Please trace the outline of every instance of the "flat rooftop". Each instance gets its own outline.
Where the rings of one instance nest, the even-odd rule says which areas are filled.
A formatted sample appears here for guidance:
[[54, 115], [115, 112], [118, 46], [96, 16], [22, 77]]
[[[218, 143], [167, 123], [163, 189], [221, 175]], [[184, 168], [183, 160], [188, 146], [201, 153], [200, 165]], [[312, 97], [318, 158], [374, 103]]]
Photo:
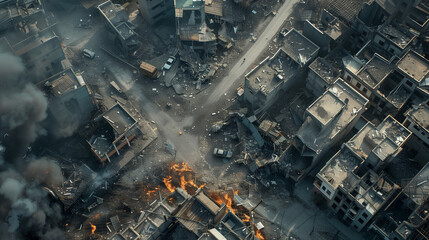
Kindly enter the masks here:
[[326, 2], [327, 10], [336, 16], [349, 22], [353, 21], [354, 19], [363, 7], [363, 4], [369, 0], [329, 0]]
[[408, 75], [408, 77], [415, 80], [419, 83], [428, 75], [429, 71], [429, 61], [419, 54], [411, 50], [410, 50], [398, 61], [397, 66], [401, 71]]
[[384, 59], [379, 55], [375, 54], [359, 71], [357, 74], [360, 80], [364, 82], [373, 89], [381, 83], [393, 70], [393, 66]]
[[336, 71], [324, 58], [318, 57], [309, 65], [309, 68], [324, 80], [326, 83], [331, 84], [335, 81], [337, 76]]
[[120, 135], [126, 132], [136, 121], [123, 107], [118, 104], [116, 104], [102, 115], [103, 117], [106, 121], [113, 129], [117, 134], [118, 135]]
[[324, 126], [326, 125], [340, 113], [345, 106], [345, 103], [335, 96], [332, 92], [328, 91], [320, 98], [307, 109], [308, 113], [310, 114], [316, 119]]
[[255, 92], [259, 91], [265, 95], [267, 95], [276, 88], [283, 83], [287, 81], [293, 77], [297, 73], [299, 68], [298, 64], [291, 60], [286, 54], [283, 49], [279, 49], [273, 57], [267, 58], [257, 66], [253, 69], [245, 76], [248, 81], [250, 86]]
[[118, 4], [113, 3], [109, 0], [99, 5], [98, 8], [107, 19], [112, 22], [112, 24], [116, 25], [121, 22], [125, 22], [129, 20], [128, 16], [123, 7]]
[[292, 29], [285, 35], [283, 47], [286, 54], [299, 64], [305, 64], [313, 57], [318, 54], [319, 47], [307, 38], [300, 33], [296, 29]]
[[349, 140], [346, 144], [355, 154], [365, 159], [369, 156], [372, 151], [375, 154], [382, 160], [383, 160], [391, 154], [395, 152], [409, 137], [412, 133], [407, 129], [400, 123], [390, 116], [387, 116], [376, 128], [372, 123], [368, 122], [360, 131]]
[[323, 179], [327, 182], [332, 186], [335, 191], [338, 187], [347, 177], [350, 173], [351, 175], [354, 169], [360, 165], [363, 160], [356, 156], [348, 148], [344, 148], [338, 152], [327, 162], [323, 168], [319, 171], [318, 176]]
[[66, 93], [70, 91], [78, 88], [82, 86], [79, 82], [75, 74], [71, 68], [70, 68], [56, 74], [45, 80], [39, 83], [47, 87], [49, 87], [49, 91], [52, 95], [57, 96], [59, 96]]
[[407, 118], [408, 117], [416, 123], [428, 131], [429, 131], [429, 107], [428, 105], [423, 103], [418, 106], [414, 108], [409, 109], [406, 113]]
[[340, 132], [362, 112], [369, 101], [341, 79], [339, 78], [328, 90], [307, 108], [306, 113], [309, 117], [298, 130], [297, 135], [306, 146], [317, 152], [319, 150], [323, 149], [325, 145], [329, 144], [331, 139], [335, 137]]
[[19, 56], [23, 55], [40, 46], [46, 44], [50, 44], [55, 45], [56, 43], [59, 47], [60, 45], [60, 41], [53, 31], [46, 31], [41, 35], [37, 38], [34, 36], [28, 38], [12, 46], [17, 56]]
[[405, 29], [398, 27], [390, 25], [383, 26], [379, 31], [385, 38], [389, 39], [399, 47], [403, 49], [415, 38], [415, 35]]

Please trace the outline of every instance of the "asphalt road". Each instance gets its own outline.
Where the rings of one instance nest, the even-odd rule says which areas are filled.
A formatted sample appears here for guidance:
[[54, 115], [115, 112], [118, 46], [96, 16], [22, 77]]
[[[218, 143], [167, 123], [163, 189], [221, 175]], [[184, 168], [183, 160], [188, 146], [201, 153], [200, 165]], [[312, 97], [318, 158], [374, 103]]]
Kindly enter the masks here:
[[[231, 89], [237, 81], [243, 81], [243, 77], [246, 72], [250, 67], [250, 66], [255, 64], [255, 62], [268, 45], [273, 38], [280, 29], [283, 24], [293, 11], [293, 6], [300, 0], [286, 0], [271, 21], [257, 39], [256, 41], [247, 51], [235, 64], [230, 71], [228, 75], [221, 80], [214, 88], [208, 98], [205, 104], [207, 106], [214, 104], [222, 97], [222, 95], [229, 91], [235, 90], [236, 89]], [[243, 58], [245, 60], [243, 63]]]

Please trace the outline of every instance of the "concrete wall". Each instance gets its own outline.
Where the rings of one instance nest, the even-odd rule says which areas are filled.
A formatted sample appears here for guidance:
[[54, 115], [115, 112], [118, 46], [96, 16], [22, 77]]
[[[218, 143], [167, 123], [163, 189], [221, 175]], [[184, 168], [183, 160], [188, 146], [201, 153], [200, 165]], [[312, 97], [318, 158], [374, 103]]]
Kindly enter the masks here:
[[316, 97], [320, 97], [326, 90], [329, 87], [327, 83], [318, 75], [313, 71], [311, 69], [308, 74], [306, 85], [306, 88]]
[[155, 24], [155, 23], [168, 17], [173, 17], [174, 15], [174, 1], [172, 0], [138, 0], [139, 8], [140, 11], [144, 19], [150, 24]]

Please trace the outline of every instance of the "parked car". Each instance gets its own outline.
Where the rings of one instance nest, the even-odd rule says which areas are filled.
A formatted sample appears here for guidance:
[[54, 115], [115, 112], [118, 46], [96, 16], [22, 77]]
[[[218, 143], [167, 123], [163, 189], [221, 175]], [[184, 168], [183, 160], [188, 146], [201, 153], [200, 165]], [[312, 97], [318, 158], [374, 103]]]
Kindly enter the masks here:
[[216, 156], [224, 158], [231, 158], [232, 156], [232, 151], [223, 150], [223, 149], [214, 148], [214, 150], [213, 154]]
[[170, 56], [165, 64], [164, 63], [163, 69], [168, 70], [171, 68], [176, 58], [174, 56]]
[[91, 59], [95, 58], [95, 52], [92, 51], [88, 49], [84, 49], [82, 53], [83, 53], [84, 56]]

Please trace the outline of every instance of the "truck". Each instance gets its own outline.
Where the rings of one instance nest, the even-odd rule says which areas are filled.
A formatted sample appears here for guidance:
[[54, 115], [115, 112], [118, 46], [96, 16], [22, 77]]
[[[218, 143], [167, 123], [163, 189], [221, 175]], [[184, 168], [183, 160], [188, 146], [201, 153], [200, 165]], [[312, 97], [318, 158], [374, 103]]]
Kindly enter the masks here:
[[154, 66], [146, 62], [141, 62], [140, 67], [140, 72], [144, 75], [148, 77], [153, 79], [157, 79], [159, 77], [159, 73], [158, 69]]

